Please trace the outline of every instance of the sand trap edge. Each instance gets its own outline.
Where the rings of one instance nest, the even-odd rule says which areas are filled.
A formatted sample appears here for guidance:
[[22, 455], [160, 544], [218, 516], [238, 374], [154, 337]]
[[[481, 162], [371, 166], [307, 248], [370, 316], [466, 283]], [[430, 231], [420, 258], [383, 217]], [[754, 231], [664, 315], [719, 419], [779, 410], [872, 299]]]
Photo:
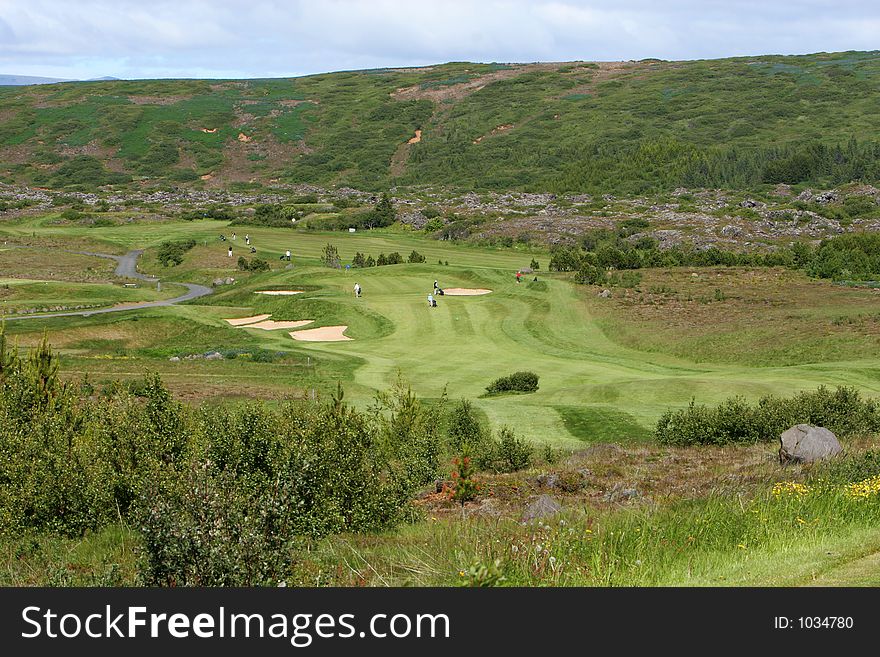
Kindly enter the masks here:
[[271, 317], [271, 314], [261, 314], [256, 316], [240, 318], [228, 319], [223, 319], [228, 323], [233, 326], [241, 326], [249, 324], [258, 323], [263, 321]]
[[313, 323], [314, 320], [277, 321], [269, 319], [253, 324], [246, 325], [241, 328], [268, 330], [295, 329]]
[[331, 342], [350, 341], [354, 339], [344, 335], [344, 331], [349, 327], [346, 325], [336, 326], [322, 327], [297, 331], [293, 331], [289, 333], [292, 338], [299, 341], [316, 342]]
[[493, 290], [481, 288], [443, 288], [444, 296], [477, 296], [492, 293]]

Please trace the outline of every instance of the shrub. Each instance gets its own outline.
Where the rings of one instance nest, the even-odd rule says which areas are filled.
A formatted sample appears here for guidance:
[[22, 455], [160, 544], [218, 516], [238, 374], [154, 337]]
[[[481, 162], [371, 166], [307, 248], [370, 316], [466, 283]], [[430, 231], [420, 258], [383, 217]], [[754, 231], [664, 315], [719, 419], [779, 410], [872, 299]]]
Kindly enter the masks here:
[[323, 249], [321, 259], [322, 264], [327, 267], [339, 269], [341, 266], [341, 262], [339, 257], [337, 248], [333, 245], [328, 243]]
[[517, 437], [510, 427], [501, 427], [499, 434], [496, 465], [495, 469], [500, 472], [515, 472], [529, 467], [532, 454], [534, 450], [531, 444]]
[[487, 432], [474, 411], [470, 402], [466, 399], [462, 399], [452, 410], [448, 420], [448, 435], [450, 444], [454, 452], [460, 452], [465, 444], [475, 447], [485, 442]]
[[261, 405], [203, 413], [196, 427], [196, 442], [206, 445], [204, 455], [192, 461], [182, 475], [165, 480], [142, 502], [141, 521], [144, 548], [141, 563], [144, 582], [155, 585], [238, 585], [273, 584], [290, 577], [297, 540], [346, 531], [368, 531], [386, 528], [405, 518], [414, 493], [436, 476], [436, 417], [420, 405], [409, 389], [399, 386], [378, 400], [378, 418], [345, 405], [341, 388], [330, 402], [320, 407], [289, 404], [278, 412]]
[[429, 219], [424, 226], [423, 230], [426, 232], [435, 232], [440, 230], [444, 228], [444, 224], [443, 220], [437, 217]]
[[743, 398], [731, 398], [712, 408], [691, 402], [687, 408], [675, 411], [669, 410], [662, 415], [655, 428], [655, 436], [660, 443], [676, 445], [751, 443], [776, 440], [781, 433], [795, 424], [804, 423], [827, 427], [839, 437], [843, 437], [880, 430], [880, 410], [874, 400], [863, 400], [855, 388], [838, 387], [834, 392], [823, 386], [812, 392], [803, 392], [791, 398], [768, 396], [761, 399], [754, 405], [749, 405]]
[[426, 260], [425, 256], [422, 255], [415, 250], [413, 250], [406, 261], [411, 264], [416, 263], [424, 263]]
[[182, 263], [184, 254], [196, 246], [195, 240], [172, 241], [167, 241], [162, 243], [159, 248], [157, 254], [158, 261], [165, 267], [176, 266]]
[[265, 259], [255, 258], [250, 261], [243, 257], [238, 257], [237, 266], [239, 270], [243, 271], [260, 272], [267, 271], [271, 268], [269, 264]]
[[475, 470], [468, 450], [466, 446], [460, 456], [453, 459], [452, 484], [449, 494], [450, 498], [464, 506], [466, 502], [475, 499], [479, 491], [479, 485], [475, 478]]
[[499, 378], [492, 382], [486, 389], [489, 394], [495, 394], [505, 392], [524, 392], [528, 393], [537, 391], [539, 377], [535, 373], [526, 371], [520, 371], [507, 376]]

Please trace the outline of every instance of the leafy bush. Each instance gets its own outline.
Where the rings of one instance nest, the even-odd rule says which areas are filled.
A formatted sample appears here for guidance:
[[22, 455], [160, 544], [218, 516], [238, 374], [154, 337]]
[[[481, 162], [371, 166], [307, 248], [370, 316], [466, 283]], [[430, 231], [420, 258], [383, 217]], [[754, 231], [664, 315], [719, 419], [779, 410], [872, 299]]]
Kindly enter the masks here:
[[654, 433], [659, 443], [677, 445], [751, 443], [777, 440], [781, 433], [796, 424], [803, 423], [824, 426], [840, 437], [880, 431], [880, 409], [875, 401], [863, 399], [855, 388], [839, 387], [832, 391], [823, 386], [812, 392], [803, 392], [791, 398], [767, 396], [750, 406], [743, 398], [731, 398], [712, 408], [692, 402], [685, 409], [666, 411], [658, 421]]
[[852, 233], [833, 237], [821, 243], [808, 267], [809, 274], [821, 278], [855, 280], [871, 279], [880, 276], [880, 236], [875, 233]]
[[517, 437], [510, 427], [502, 427], [499, 432], [498, 446], [496, 452], [496, 462], [495, 469], [500, 472], [515, 472], [529, 467], [534, 448], [527, 442]]
[[341, 268], [341, 262], [339, 257], [337, 248], [333, 245], [328, 243], [323, 249], [322, 252], [321, 261], [324, 266], [337, 269]]
[[409, 256], [407, 260], [408, 263], [424, 263], [426, 259], [424, 255], [421, 254], [414, 249]]
[[492, 382], [486, 389], [489, 394], [493, 394], [512, 391], [529, 393], [537, 391], [539, 377], [535, 373], [527, 371], [520, 371], [507, 376], [499, 378]]
[[438, 217], [433, 217], [428, 220], [424, 226], [423, 230], [427, 233], [434, 232], [441, 230], [445, 225], [442, 219]]
[[485, 442], [487, 432], [474, 411], [470, 402], [466, 399], [461, 399], [451, 411], [448, 420], [448, 437], [453, 452], [460, 452], [465, 444], [475, 447]]
[[205, 445], [204, 454], [190, 463], [184, 474], [162, 483], [158, 491], [143, 500], [141, 523], [144, 547], [141, 567], [145, 583], [155, 585], [235, 585], [274, 584], [290, 576], [297, 540], [345, 531], [366, 531], [386, 528], [404, 519], [416, 491], [437, 476], [436, 412], [422, 407], [409, 390], [399, 385], [378, 399], [377, 414], [358, 412], [343, 403], [341, 388], [330, 402], [321, 406], [289, 405], [277, 412], [261, 405], [202, 414], [196, 426], [197, 443]]
[[196, 246], [195, 240], [190, 239], [179, 241], [167, 241], [162, 243], [159, 248], [157, 254], [158, 261], [165, 267], [176, 266], [182, 263], [184, 254]]
[[254, 258], [249, 262], [246, 258], [240, 256], [238, 259], [237, 264], [238, 269], [242, 271], [259, 272], [267, 271], [270, 269], [270, 265], [266, 260], [258, 258]]
[[466, 444], [461, 455], [453, 459], [453, 469], [451, 474], [452, 480], [452, 485], [448, 492], [450, 499], [459, 503], [464, 507], [465, 503], [476, 498], [480, 490], [480, 486], [475, 477], [476, 472]]

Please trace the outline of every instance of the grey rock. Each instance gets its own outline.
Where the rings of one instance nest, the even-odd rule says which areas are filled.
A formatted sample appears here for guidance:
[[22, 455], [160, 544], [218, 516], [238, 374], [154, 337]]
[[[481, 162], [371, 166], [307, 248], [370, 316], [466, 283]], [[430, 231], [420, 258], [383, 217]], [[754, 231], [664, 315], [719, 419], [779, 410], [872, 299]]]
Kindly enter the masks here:
[[814, 197], [814, 200], [818, 203], [822, 204], [839, 201], [838, 195], [832, 191], [826, 191]]
[[606, 492], [603, 497], [603, 501], [614, 503], [622, 502], [637, 499], [642, 496], [637, 488], [631, 487], [619, 482], [612, 487], [612, 489]]
[[539, 496], [527, 506], [522, 515], [522, 520], [525, 522], [543, 518], [551, 517], [557, 514], [562, 510], [562, 506], [550, 495], [543, 494]]
[[172, 356], [174, 357], [169, 358], [169, 362], [180, 362], [180, 357], [176, 356]]
[[602, 298], [610, 298], [612, 295], [611, 291], [607, 289], [603, 289], [602, 291], [598, 293], [598, 296]]
[[749, 198], [750, 199], [746, 199], [739, 203], [739, 206], [743, 208], [752, 208], [763, 207], [764, 204]]
[[828, 458], [841, 452], [841, 446], [835, 435], [828, 429], [805, 424], [799, 424], [790, 428], [781, 434], [779, 456], [781, 463], [807, 463]]
[[720, 231], [721, 234], [726, 237], [737, 237], [741, 235], [743, 231], [740, 227], [733, 225], [725, 225]]
[[412, 226], [415, 230], [421, 230], [428, 223], [428, 219], [419, 209], [412, 212], [402, 213], [399, 217], [399, 221], [403, 224]]
[[796, 200], [807, 202], [813, 200], [814, 195], [812, 190], [808, 189], [803, 191], [797, 195]]
[[215, 351], [205, 354], [204, 358], [207, 360], [219, 360], [223, 359], [223, 355], [218, 352]]

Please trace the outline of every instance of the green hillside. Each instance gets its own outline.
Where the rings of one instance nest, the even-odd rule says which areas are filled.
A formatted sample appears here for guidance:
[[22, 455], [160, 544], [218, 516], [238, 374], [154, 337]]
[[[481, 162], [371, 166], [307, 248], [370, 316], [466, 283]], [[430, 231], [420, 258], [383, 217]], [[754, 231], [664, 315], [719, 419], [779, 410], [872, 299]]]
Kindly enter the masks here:
[[236, 81], [186, 80], [112, 81], [0, 88], [0, 181], [55, 187], [155, 183], [221, 186], [286, 182], [382, 189], [390, 186], [437, 185], [482, 189], [635, 194], [679, 187], [749, 188], [782, 182], [834, 185], [855, 180], [880, 181], [880, 51], [794, 56], [768, 56], [686, 62], [650, 60], [617, 63], [449, 64], [413, 69], [385, 69], [331, 73], [298, 78]]

